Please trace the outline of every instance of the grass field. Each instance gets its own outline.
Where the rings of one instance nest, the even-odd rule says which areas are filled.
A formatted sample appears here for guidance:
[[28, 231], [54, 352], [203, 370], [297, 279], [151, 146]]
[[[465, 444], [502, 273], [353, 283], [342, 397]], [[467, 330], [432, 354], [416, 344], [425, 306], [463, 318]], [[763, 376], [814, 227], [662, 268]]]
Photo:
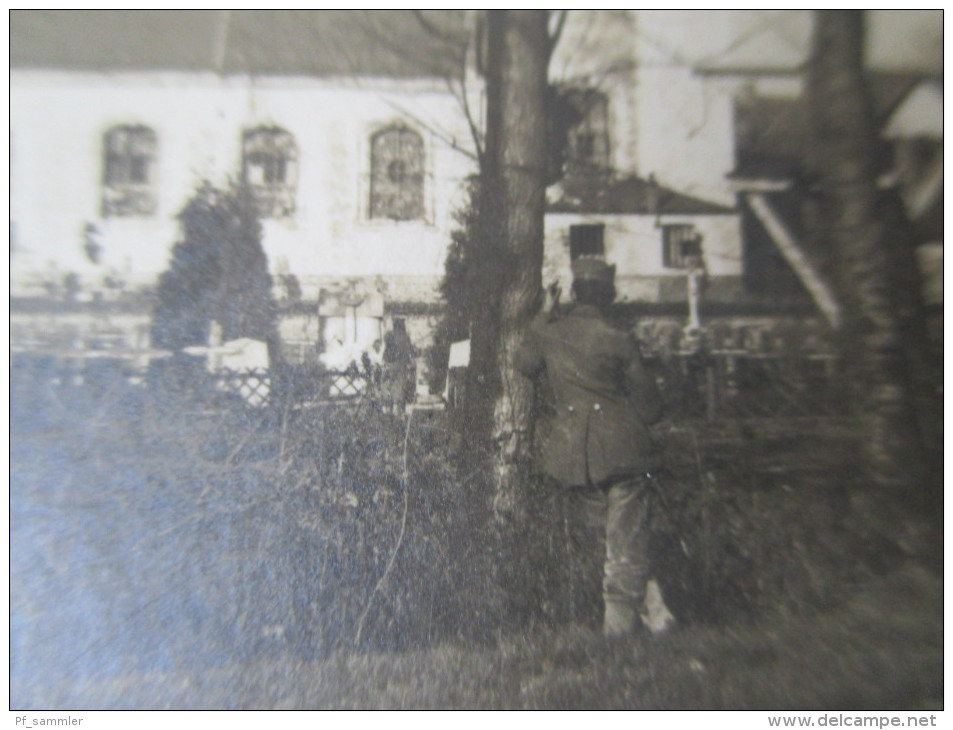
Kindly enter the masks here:
[[26, 705], [80, 709], [449, 709], [796, 710], [935, 710], [943, 708], [942, 591], [937, 578], [909, 565], [857, 595], [849, 604], [828, 614], [797, 620], [721, 628], [684, 628], [664, 637], [609, 645], [594, 631], [575, 627], [505, 638], [489, 646], [443, 645], [426, 650], [384, 654], [339, 655], [313, 662], [269, 655], [223, 666], [203, 666], [201, 662], [174, 670], [135, 671], [97, 678], [74, 676], [30, 689]]

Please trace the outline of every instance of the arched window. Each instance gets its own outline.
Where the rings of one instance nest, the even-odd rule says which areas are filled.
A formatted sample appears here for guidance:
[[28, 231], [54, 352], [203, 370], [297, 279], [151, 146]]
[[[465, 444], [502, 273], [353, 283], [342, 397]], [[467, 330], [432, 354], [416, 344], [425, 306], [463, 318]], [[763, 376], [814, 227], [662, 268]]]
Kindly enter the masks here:
[[572, 89], [567, 92], [567, 97], [578, 113], [580, 120], [570, 131], [568, 142], [568, 160], [571, 171], [589, 170], [596, 171], [604, 170], [609, 164], [608, 103], [606, 94], [594, 89]]
[[104, 135], [103, 216], [110, 217], [153, 215], [156, 209], [155, 181], [156, 135], [152, 129], [141, 125], [126, 125], [112, 128]]
[[371, 169], [369, 218], [386, 218], [402, 221], [424, 218], [424, 148], [422, 136], [407, 127], [390, 127], [371, 136]]
[[277, 127], [260, 127], [245, 132], [243, 138], [243, 179], [250, 188], [257, 205], [259, 215], [264, 218], [281, 218], [293, 215], [295, 207], [297, 176], [298, 151], [294, 138], [289, 132]]

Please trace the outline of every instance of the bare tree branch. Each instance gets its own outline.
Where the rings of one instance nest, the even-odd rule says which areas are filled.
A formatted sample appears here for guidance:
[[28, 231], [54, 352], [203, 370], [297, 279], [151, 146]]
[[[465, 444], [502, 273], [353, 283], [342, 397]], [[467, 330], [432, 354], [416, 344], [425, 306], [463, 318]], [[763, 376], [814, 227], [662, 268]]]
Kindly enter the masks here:
[[463, 66], [461, 74], [460, 88], [459, 92], [455, 89], [452, 78], [446, 78], [446, 83], [450, 92], [457, 100], [461, 106], [470, 131], [480, 169], [483, 169], [484, 158], [483, 145], [483, 137], [478, 123], [473, 115], [468, 96], [466, 82], [467, 76], [466, 69], [469, 47], [469, 41], [465, 46], [462, 62]]
[[449, 134], [445, 131], [438, 128], [410, 111], [404, 106], [392, 100], [386, 100], [386, 103], [398, 112], [429, 132], [453, 149], [476, 161], [480, 159], [478, 155], [461, 146], [453, 135]]
[[547, 55], [551, 57], [561, 37], [565, 24], [568, 13], [566, 9], [558, 11], [556, 23], [555, 27], [550, 34]]
[[415, 8], [412, 12], [417, 21], [427, 34], [443, 42], [454, 46], [460, 43], [460, 39], [446, 32], [438, 27], [425, 17], [423, 11]]
[[486, 72], [486, 60], [484, 56], [484, 45], [486, 37], [486, 27], [484, 15], [478, 14], [475, 25], [475, 63], [477, 72], [484, 76]]
[[[455, 87], [453, 74], [438, 71], [438, 65], [423, 60], [416, 54], [411, 58], [406, 49], [402, 48], [391, 38], [381, 32], [369, 22], [365, 24], [365, 32], [384, 48], [421, 64], [422, 69], [442, 77], [450, 92], [461, 105], [474, 144], [475, 154], [460, 145], [454, 136], [425, 121], [402, 105], [391, 100], [387, 103], [402, 114], [430, 132], [454, 149], [483, 165], [483, 144], [479, 124], [475, 118], [468, 98], [465, 80], [469, 46], [469, 39], [465, 36], [450, 36], [425, 16], [422, 11], [414, 10], [413, 15], [417, 22], [426, 33], [454, 52], [460, 52], [459, 92]], [[429, 59], [433, 54], [425, 54]]]
[[464, 82], [460, 97], [463, 107], [464, 112], [474, 143], [478, 161], [481, 169], [483, 168], [484, 158], [483, 137], [480, 131], [479, 126], [474, 119], [470, 106]]

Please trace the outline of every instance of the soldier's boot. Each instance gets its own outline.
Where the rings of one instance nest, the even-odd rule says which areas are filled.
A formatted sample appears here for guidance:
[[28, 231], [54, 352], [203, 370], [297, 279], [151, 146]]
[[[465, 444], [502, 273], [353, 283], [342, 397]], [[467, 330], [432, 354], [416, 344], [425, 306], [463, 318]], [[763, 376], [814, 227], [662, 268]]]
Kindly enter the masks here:
[[642, 628], [642, 622], [638, 609], [629, 602], [607, 599], [605, 605], [603, 633], [606, 638], [622, 638], [636, 635]]

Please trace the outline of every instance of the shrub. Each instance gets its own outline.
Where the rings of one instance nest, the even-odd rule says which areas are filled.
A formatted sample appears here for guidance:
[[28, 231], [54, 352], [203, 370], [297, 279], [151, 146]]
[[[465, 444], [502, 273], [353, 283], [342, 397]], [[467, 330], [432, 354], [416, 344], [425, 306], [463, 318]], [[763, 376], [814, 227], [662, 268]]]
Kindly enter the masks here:
[[435, 326], [432, 345], [426, 353], [431, 392], [441, 392], [447, 375], [449, 347], [452, 342], [468, 339], [471, 317], [470, 308], [474, 299], [470, 295], [470, 273], [468, 263], [468, 253], [478, 248], [479, 180], [475, 177], [468, 180], [466, 188], [467, 203], [454, 214], [458, 226], [451, 232], [451, 240], [445, 262], [444, 275], [440, 285], [440, 293], [445, 307]]
[[218, 189], [205, 182], [187, 203], [179, 215], [183, 239], [173, 246], [170, 268], [160, 276], [152, 334], [154, 346], [178, 350], [184, 346], [208, 344], [209, 321], [216, 320], [221, 325], [224, 340], [246, 337], [274, 343], [276, 334], [275, 311], [267, 262], [261, 242], [261, 225], [247, 186], [233, 184], [225, 189]]

